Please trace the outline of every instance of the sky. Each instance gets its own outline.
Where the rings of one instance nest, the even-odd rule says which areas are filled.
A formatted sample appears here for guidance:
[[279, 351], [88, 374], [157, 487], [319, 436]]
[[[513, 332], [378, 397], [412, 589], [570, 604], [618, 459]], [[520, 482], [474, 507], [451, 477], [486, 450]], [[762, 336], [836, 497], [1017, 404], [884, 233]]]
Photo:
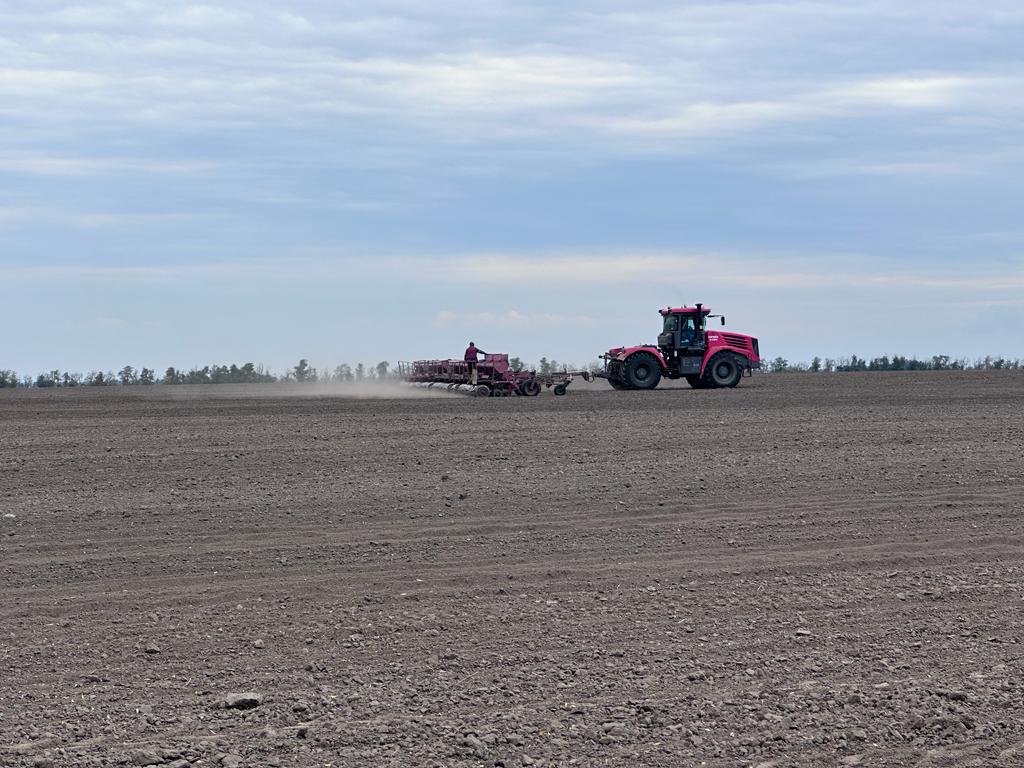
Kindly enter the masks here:
[[656, 340], [660, 307], [701, 302], [726, 315], [728, 328], [759, 337], [763, 355], [790, 359], [881, 354], [1024, 357], [1024, 6], [1017, 0], [796, 1], [420, 2], [416, 0], [168, 3], [151, 0], [0, 0], [0, 366], [24, 373], [258, 362], [281, 372], [302, 357], [319, 366], [459, 356], [470, 339], [489, 352], [588, 363], [610, 347]]

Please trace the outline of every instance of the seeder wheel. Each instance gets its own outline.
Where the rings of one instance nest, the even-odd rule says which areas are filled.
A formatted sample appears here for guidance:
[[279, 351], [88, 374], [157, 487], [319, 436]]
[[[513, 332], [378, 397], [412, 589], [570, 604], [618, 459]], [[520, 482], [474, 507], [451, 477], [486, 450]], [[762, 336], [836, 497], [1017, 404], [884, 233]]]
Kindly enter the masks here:
[[565, 384], [561, 384], [554, 386], [553, 391], [554, 395], [559, 396], [563, 396], [567, 393], [567, 388]]
[[541, 385], [534, 379], [528, 379], [519, 386], [518, 390], [523, 396], [534, 397], [540, 394], [541, 390]]

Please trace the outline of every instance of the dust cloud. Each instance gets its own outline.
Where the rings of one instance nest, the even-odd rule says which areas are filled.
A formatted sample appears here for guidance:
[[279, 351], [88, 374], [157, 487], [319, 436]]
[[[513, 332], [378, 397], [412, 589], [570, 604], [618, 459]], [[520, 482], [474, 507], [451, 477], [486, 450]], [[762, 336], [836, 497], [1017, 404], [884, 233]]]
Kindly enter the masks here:
[[428, 389], [412, 386], [404, 382], [391, 380], [365, 380], [359, 381], [304, 382], [278, 385], [280, 395], [289, 396], [336, 397], [358, 399], [418, 399], [457, 398], [466, 397], [462, 394], [450, 392], [444, 389]]

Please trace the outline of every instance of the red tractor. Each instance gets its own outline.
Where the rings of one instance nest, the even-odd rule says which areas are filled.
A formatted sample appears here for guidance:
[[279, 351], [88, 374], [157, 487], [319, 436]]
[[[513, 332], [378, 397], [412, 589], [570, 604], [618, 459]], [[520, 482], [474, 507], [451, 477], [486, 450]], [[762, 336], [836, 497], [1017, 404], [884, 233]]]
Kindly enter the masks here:
[[710, 317], [721, 317], [721, 325], [725, 324], [725, 316], [711, 315], [709, 310], [698, 303], [695, 307], [669, 307], [659, 311], [663, 318], [663, 330], [659, 335], [657, 344], [615, 348], [600, 357], [605, 360], [604, 376], [615, 389], [647, 390], [655, 388], [663, 377], [674, 379], [683, 378], [696, 389], [735, 387], [743, 375], [760, 366], [758, 339], [747, 335], [706, 329], [706, 320]]

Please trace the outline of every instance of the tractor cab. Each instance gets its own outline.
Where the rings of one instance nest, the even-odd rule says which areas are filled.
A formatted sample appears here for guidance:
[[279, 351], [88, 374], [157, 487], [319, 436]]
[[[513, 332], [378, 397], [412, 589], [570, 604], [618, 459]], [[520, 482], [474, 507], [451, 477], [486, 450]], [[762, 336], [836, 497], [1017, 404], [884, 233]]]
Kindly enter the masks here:
[[707, 347], [705, 332], [706, 319], [710, 314], [710, 310], [705, 308], [700, 303], [694, 307], [669, 307], [660, 311], [663, 317], [663, 329], [658, 338], [658, 346], [664, 350], [683, 354], [701, 354]]

